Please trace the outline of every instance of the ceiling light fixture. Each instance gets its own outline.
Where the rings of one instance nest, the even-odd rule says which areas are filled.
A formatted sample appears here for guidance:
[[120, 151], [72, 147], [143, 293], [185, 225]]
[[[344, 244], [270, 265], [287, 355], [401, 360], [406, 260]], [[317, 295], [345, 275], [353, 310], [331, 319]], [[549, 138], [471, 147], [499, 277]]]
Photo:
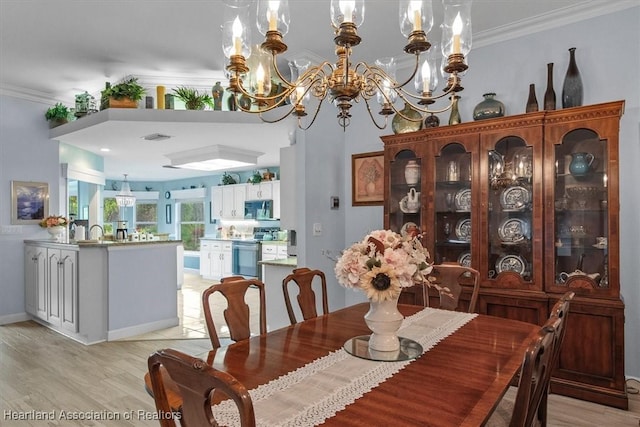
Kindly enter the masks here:
[[179, 168], [208, 171], [212, 171], [219, 170], [256, 165], [258, 157], [265, 153], [220, 145], [209, 146], [166, 155], [171, 161], [171, 166]]
[[136, 199], [131, 190], [129, 184], [127, 180], [127, 174], [124, 174], [124, 182], [123, 180], [121, 191], [115, 196], [116, 202], [119, 207], [129, 207], [134, 205]]
[[[298, 118], [298, 127], [308, 129], [314, 122], [324, 100], [328, 98], [338, 109], [338, 123], [344, 128], [350, 124], [352, 102], [364, 101], [372, 121], [381, 130], [387, 126], [388, 117], [395, 113], [407, 120], [419, 121], [415, 118], [404, 115], [394, 104], [398, 98], [422, 113], [438, 113], [451, 109], [455, 92], [461, 91], [460, 74], [468, 68], [465, 59], [471, 47], [471, 0], [443, 0], [444, 10], [441, 51], [446, 61], [442, 68], [448, 75], [444, 93], [434, 97], [433, 92], [437, 84], [438, 68], [432, 55], [425, 54], [421, 61], [421, 53], [428, 53], [431, 45], [426, 36], [433, 24], [431, 0], [400, 0], [399, 12], [401, 32], [409, 39], [404, 51], [415, 56], [415, 65], [409, 78], [401, 82], [396, 81], [394, 58], [379, 59], [372, 65], [362, 61], [352, 66], [351, 60], [352, 48], [362, 42], [356, 30], [364, 21], [364, 0], [331, 0], [330, 12], [335, 35], [334, 39], [337, 61], [333, 64], [327, 61], [310, 67], [310, 61], [294, 61], [290, 62], [291, 78], [287, 80], [277, 66], [277, 56], [288, 50], [283, 38], [289, 27], [289, 10], [287, 0], [259, 0], [257, 7], [257, 28], [266, 37], [259, 50], [247, 61], [251, 53], [249, 18], [249, 3], [245, 0], [226, 0], [223, 25], [223, 51], [228, 60], [229, 90], [236, 98], [239, 109], [245, 112], [258, 113], [263, 121], [273, 123], [292, 115]], [[318, 101], [309, 124], [304, 127], [301, 119], [305, 116], [310, 94]], [[286, 104], [291, 105], [283, 116], [274, 120], [267, 119], [261, 114]], [[379, 114], [384, 117], [384, 124], [379, 124], [373, 114], [369, 101], [375, 97], [380, 106]], [[428, 105], [443, 97], [450, 97], [451, 103], [439, 110], [429, 110]], [[253, 104], [246, 108], [240, 101], [240, 97], [249, 97]], [[416, 94], [404, 88], [413, 80]], [[272, 81], [272, 71], [276, 74]]]

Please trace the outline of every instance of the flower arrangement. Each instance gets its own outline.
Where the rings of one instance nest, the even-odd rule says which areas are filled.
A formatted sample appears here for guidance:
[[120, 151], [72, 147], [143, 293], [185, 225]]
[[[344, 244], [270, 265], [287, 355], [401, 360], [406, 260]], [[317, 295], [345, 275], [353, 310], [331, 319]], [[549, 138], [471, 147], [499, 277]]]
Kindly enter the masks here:
[[429, 284], [425, 277], [432, 271], [429, 253], [419, 240], [410, 236], [406, 238], [390, 230], [376, 230], [367, 235], [362, 241], [354, 244], [343, 252], [336, 265], [335, 272], [339, 283], [348, 288], [359, 288], [364, 291], [369, 299], [375, 302], [398, 298], [402, 287], [409, 287], [421, 283]]
[[58, 226], [63, 226], [63, 227], [68, 225], [69, 221], [68, 219], [62, 216], [50, 216], [39, 222], [40, 227], [44, 228], [48, 228]]

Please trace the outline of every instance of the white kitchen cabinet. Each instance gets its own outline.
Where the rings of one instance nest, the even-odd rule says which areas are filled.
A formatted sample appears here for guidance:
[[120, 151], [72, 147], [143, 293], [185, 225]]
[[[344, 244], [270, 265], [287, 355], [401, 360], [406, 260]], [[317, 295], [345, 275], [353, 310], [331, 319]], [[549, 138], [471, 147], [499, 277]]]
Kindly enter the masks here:
[[261, 260], [266, 261], [280, 259], [287, 259], [287, 245], [284, 243], [262, 243], [262, 256]]
[[244, 203], [246, 199], [246, 184], [238, 184], [234, 185], [222, 186], [222, 218], [233, 219], [244, 219]]
[[212, 202], [211, 211], [211, 215], [212, 219], [221, 219], [223, 216], [223, 186], [216, 186], [211, 188], [211, 204]]
[[217, 280], [232, 275], [233, 266], [232, 259], [232, 242], [220, 240], [202, 240], [200, 248], [200, 273], [203, 278]]
[[46, 320], [47, 311], [46, 272], [47, 249], [42, 247], [27, 245], [25, 249], [25, 312]]
[[78, 332], [78, 281], [77, 250], [50, 248], [28, 245], [25, 248], [25, 281], [26, 311], [54, 326], [59, 327], [70, 332]]
[[271, 181], [267, 181], [256, 184], [248, 184], [246, 187], [246, 200], [272, 200], [272, 190], [273, 186]]

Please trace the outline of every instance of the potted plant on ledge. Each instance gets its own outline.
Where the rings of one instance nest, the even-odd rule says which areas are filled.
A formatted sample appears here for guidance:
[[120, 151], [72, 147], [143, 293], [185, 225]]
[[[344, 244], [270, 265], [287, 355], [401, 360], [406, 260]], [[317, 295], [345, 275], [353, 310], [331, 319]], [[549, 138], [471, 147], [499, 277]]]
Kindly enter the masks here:
[[49, 127], [54, 128], [68, 122], [68, 118], [70, 111], [66, 106], [61, 103], [57, 103], [46, 111], [45, 116], [46, 120], [49, 121]]
[[109, 99], [108, 106], [110, 108], [137, 108], [139, 102], [147, 91], [137, 82], [137, 77], [128, 77], [122, 82], [112, 86], [108, 87], [101, 92], [102, 96], [102, 99]]
[[195, 89], [184, 87], [180, 87], [173, 89], [175, 96], [182, 100], [185, 104], [186, 110], [202, 110], [208, 105], [212, 110], [214, 107], [213, 98], [207, 93], [200, 93]]

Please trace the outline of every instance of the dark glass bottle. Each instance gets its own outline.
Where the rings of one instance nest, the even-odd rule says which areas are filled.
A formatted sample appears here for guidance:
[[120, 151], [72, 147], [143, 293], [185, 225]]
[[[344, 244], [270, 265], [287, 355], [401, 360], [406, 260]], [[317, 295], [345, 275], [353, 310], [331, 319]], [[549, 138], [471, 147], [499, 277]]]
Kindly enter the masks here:
[[535, 112], [539, 110], [538, 103], [535, 92], [535, 86], [534, 84], [530, 84], [529, 89], [529, 96], [526, 105], [526, 112], [529, 113], [531, 112]]
[[583, 86], [581, 77], [575, 58], [575, 53], [576, 47], [569, 48], [570, 56], [570, 62], [565, 76], [562, 93], [562, 104], [563, 108], [567, 108], [581, 106], [583, 101]]
[[544, 97], [544, 110], [556, 110], [556, 95], [553, 86], [553, 63], [547, 63], [547, 86]]

